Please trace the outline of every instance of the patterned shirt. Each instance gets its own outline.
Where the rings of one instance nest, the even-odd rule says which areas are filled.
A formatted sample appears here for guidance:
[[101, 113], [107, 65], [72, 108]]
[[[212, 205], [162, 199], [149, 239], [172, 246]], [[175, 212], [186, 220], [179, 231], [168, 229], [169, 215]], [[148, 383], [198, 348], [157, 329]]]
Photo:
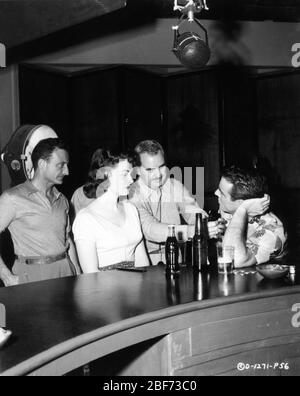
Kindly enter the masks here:
[[28, 181], [4, 192], [0, 198], [0, 232], [8, 228], [11, 234], [14, 246], [15, 254], [22, 256], [39, 256], [56, 255], [65, 252], [68, 247], [68, 240], [70, 229], [68, 211], [69, 213], [69, 205], [67, 199], [54, 187], [54, 194], [55, 198], [51, 204], [45, 195], [37, 190], [31, 182]]
[[[261, 216], [256, 216], [248, 219], [247, 238], [246, 244], [248, 249], [255, 257], [258, 265], [259, 264], [267, 262], [271, 259], [281, 259], [286, 253], [285, 247], [286, 247], [287, 236], [282, 223], [273, 213], [270, 212]], [[232, 215], [222, 214], [222, 217], [226, 219], [228, 223], [232, 219]]]

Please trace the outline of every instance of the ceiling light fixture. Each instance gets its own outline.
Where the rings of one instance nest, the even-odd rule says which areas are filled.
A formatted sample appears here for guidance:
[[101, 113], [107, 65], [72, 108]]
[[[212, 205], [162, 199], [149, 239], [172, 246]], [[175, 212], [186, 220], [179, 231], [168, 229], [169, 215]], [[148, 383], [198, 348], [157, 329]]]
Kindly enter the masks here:
[[[195, 16], [203, 10], [208, 10], [206, 0], [174, 0], [174, 9], [175, 11], [179, 10], [182, 14], [176, 26], [173, 26], [174, 34], [174, 40], [173, 51], [182, 64], [186, 67], [191, 68], [200, 68], [205, 66], [208, 62], [210, 58], [211, 52], [209, 47], [207, 30], [204, 27]], [[191, 30], [180, 34], [180, 26], [186, 21], [191, 24], [196, 24], [205, 34], [205, 38], [204, 40], [196, 33]]]

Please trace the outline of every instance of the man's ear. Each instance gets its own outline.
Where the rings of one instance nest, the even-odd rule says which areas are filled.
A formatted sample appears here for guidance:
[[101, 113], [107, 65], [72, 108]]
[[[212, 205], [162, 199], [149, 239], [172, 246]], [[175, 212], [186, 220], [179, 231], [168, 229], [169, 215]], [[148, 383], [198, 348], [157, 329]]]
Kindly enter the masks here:
[[38, 160], [38, 168], [43, 169], [45, 169], [47, 165], [47, 161], [41, 158], [41, 159]]

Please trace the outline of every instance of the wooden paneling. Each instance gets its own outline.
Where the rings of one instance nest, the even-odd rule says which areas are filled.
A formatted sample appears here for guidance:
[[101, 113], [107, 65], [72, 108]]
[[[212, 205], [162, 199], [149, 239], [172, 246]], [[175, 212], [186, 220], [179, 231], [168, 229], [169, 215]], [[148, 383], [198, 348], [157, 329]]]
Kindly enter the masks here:
[[199, 73], [188, 73], [181, 75], [170, 77], [167, 82], [167, 110], [166, 115], [167, 119], [168, 141], [168, 154], [169, 160], [172, 166], [189, 167], [205, 167], [205, 192], [214, 192], [219, 182], [220, 157], [219, 118], [218, 95], [219, 95], [217, 79], [215, 73], [210, 71], [204, 71]]
[[268, 177], [271, 188], [274, 210], [283, 220], [289, 233], [289, 237], [290, 245], [293, 250], [299, 250], [300, 230], [300, 155], [300, 74], [298, 71], [290, 72], [275, 73], [257, 78], [257, 95], [258, 129], [260, 161], [260, 165]]
[[120, 103], [118, 83], [118, 71], [114, 68], [106, 67], [99, 72], [97, 68], [90, 67], [86, 69], [62, 66], [52, 67], [34, 67], [20, 66], [20, 101], [21, 123], [40, 124], [50, 125], [57, 133], [68, 144], [70, 152], [70, 177], [66, 178], [62, 190], [69, 197], [79, 186], [85, 182], [92, 153], [99, 147], [106, 147], [115, 148], [121, 145], [119, 131]]
[[[92, 153], [98, 148], [120, 148], [121, 144], [120, 139], [119, 124], [120, 110], [119, 112], [120, 103], [118, 81], [118, 71], [113, 68], [99, 72], [93, 72], [82, 74], [69, 78], [70, 96], [69, 110], [70, 122], [72, 126], [71, 137], [73, 142], [72, 147], [72, 153], [76, 156], [77, 166], [73, 167], [76, 172], [76, 179], [80, 174], [80, 181], [84, 182]], [[78, 167], [78, 158], [80, 165]]]
[[[167, 155], [167, 163], [170, 168], [179, 167], [184, 175], [184, 168], [193, 168], [193, 188], [189, 185], [189, 189], [198, 196], [199, 189], [212, 196], [219, 182], [220, 167], [226, 163], [251, 162], [253, 154], [256, 150], [255, 117], [255, 87], [248, 73], [241, 73], [227, 68], [222, 71], [213, 68], [193, 72], [180, 68], [148, 66], [142, 67], [117, 66], [113, 67], [90, 66], [90, 70], [86, 67], [72, 65], [21, 65], [20, 78], [21, 104], [21, 122], [42, 123], [50, 124], [71, 146], [71, 172], [77, 176], [64, 185], [65, 191], [83, 183], [92, 151], [99, 147], [120, 147], [124, 149], [133, 149], [138, 142], [147, 139], [154, 139], [162, 143]], [[195, 170], [200, 167], [205, 168], [204, 187], [198, 188], [196, 184], [202, 177]], [[212, 197], [209, 208], [216, 202]]]
[[122, 74], [122, 89], [123, 117], [123, 125], [124, 143], [125, 147], [132, 149], [141, 141], [147, 139], [154, 139], [160, 141], [163, 145], [165, 141], [163, 119], [164, 113], [161, 80], [156, 76], [152, 74], [143, 72], [139, 70], [132, 70], [125, 68]]
[[274, 168], [274, 175], [275, 181], [283, 187], [288, 188], [300, 188], [300, 96], [300, 73], [291, 73], [283, 75], [276, 75], [258, 79], [257, 85], [258, 87], [258, 114], [259, 136], [259, 145], [261, 155], [267, 159]]
[[242, 68], [234, 67], [226, 67], [224, 70], [220, 70], [219, 75], [220, 91], [222, 104], [220, 104], [222, 121], [220, 125], [223, 130], [224, 142], [224, 162], [226, 165], [237, 164], [249, 166], [252, 165], [254, 156], [257, 152], [257, 130], [256, 119], [257, 115], [256, 102], [256, 93], [255, 74]]

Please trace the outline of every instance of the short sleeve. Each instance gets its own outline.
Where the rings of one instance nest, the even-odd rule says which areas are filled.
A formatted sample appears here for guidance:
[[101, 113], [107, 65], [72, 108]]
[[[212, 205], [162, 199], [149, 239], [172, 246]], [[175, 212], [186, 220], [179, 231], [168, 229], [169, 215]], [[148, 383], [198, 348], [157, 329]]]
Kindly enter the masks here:
[[80, 241], [88, 241], [90, 242], [94, 240], [94, 226], [93, 228], [92, 220], [88, 213], [84, 210], [82, 210], [76, 217], [73, 226], [73, 230], [74, 240], [75, 242]]
[[268, 262], [272, 258], [279, 258], [284, 256], [285, 252], [285, 245], [287, 238], [283, 225], [275, 215], [271, 214], [264, 219], [261, 219], [259, 226], [256, 230], [254, 234], [254, 239], [248, 241], [247, 246], [252, 253], [255, 257], [258, 264]]
[[5, 192], [1, 195], [0, 200], [0, 232], [4, 231], [16, 217], [16, 212], [14, 203], [13, 202], [13, 198], [7, 193]]
[[276, 243], [277, 239], [276, 235], [272, 232], [270, 231], [266, 231], [265, 235], [263, 235], [260, 239], [259, 244], [257, 247], [255, 257], [258, 265], [259, 264], [264, 263], [269, 261], [270, 260], [270, 256], [275, 252], [276, 248]]

